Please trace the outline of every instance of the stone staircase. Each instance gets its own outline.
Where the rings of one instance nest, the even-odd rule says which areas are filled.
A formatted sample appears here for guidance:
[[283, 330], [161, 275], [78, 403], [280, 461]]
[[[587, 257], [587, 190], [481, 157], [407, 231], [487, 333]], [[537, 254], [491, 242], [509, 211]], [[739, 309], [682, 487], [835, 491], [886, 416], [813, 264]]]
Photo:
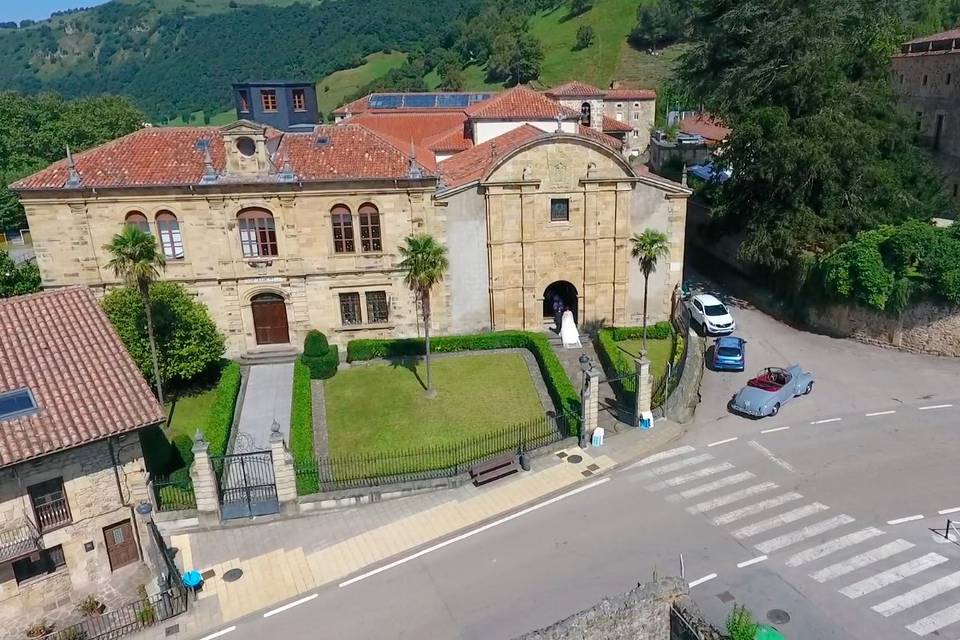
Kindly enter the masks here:
[[250, 366], [266, 364], [277, 364], [294, 362], [301, 353], [295, 346], [289, 344], [271, 345], [258, 347], [254, 350], [248, 351], [240, 355], [237, 361], [244, 366]]

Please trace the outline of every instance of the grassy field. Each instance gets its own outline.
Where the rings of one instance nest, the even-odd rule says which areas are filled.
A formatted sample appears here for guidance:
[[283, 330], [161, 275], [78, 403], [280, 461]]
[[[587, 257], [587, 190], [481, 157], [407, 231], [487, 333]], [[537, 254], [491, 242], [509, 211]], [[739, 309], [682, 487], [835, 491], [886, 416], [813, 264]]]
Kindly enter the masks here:
[[673, 72], [679, 58], [689, 46], [684, 44], [673, 45], [663, 50], [663, 55], [657, 56], [651, 56], [645, 52], [636, 50], [626, 42], [622, 42], [619, 63], [615, 74], [616, 78], [622, 80], [630, 85], [647, 88], [656, 88], [662, 80], [670, 76]]
[[432, 364], [433, 381], [439, 395], [434, 399], [426, 399], [421, 381], [425, 379], [425, 367], [421, 361], [416, 367], [377, 365], [356, 367], [341, 372], [324, 383], [330, 454], [379, 453], [388, 454], [413, 448], [452, 444], [543, 416], [543, 410], [523, 357], [513, 354], [495, 354], [436, 359]]
[[[665, 374], [668, 361], [672, 352], [673, 341], [671, 337], [667, 339], [647, 339], [647, 345], [648, 357], [651, 362], [650, 368], [652, 375], [656, 378], [660, 378]], [[616, 345], [634, 357], [639, 355], [643, 342], [639, 339], [631, 339], [617, 342]]]
[[383, 76], [392, 69], [401, 66], [407, 57], [407, 53], [397, 52], [386, 53], [378, 52], [366, 57], [363, 65], [350, 69], [335, 72], [324, 78], [317, 83], [318, 106], [322, 114], [326, 117], [333, 110], [340, 106], [361, 87]]

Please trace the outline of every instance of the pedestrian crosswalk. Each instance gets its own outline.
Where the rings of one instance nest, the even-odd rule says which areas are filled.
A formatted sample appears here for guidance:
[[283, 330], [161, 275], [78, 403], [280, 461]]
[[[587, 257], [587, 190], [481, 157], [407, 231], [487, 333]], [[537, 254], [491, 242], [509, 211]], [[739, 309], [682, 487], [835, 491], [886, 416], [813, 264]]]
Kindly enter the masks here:
[[[892, 619], [917, 636], [937, 634], [945, 630], [960, 638], [960, 573], [957, 561], [917, 547], [915, 543], [873, 526], [864, 526], [848, 513], [831, 514], [829, 505], [808, 499], [796, 491], [785, 491], [779, 485], [688, 445], [654, 455], [629, 467], [639, 471], [632, 479], [642, 483], [646, 490], [660, 493], [667, 502], [684, 505], [686, 512], [727, 530], [734, 538], [757, 549], [766, 563], [778, 562], [845, 596], [852, 603], [866, 602], [869, 609], [884, 618]], [[742, 568], [759, 563], [755, 560], [736, 565]]]

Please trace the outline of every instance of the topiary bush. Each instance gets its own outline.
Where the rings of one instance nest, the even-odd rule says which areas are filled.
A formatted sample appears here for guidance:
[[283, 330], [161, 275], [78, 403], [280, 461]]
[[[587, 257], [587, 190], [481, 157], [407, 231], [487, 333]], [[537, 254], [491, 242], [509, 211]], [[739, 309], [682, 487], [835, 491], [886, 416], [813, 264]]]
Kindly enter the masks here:
[[310, 357], [317, 357], [325, 355], [329, 351], [330, 346], [326, 337], [323, 333], [317, 330], [311, 330], [307, 335], [304, 344], [304, 350], [303, 355]]
[[[431, 353], [442, 353], [512, 348], [525, 348], [533, 354], [555, 406], [562, 412], [575, 418], [571, 421], [574, 434], [579, 432], [580, 401], [578, 394], [544, 334], [520, 331], [500, 331], [467, 335], [431, 337]], [[347, 346], [347, 361], [354, 362], [382, 358], [398, 358], [425, 355], [424, 339], [418, 338], [392, 340], [362, 339], [350, 341]]]
[[328, 379], [335, 375], [339, 362], [339, 348], [335, 345], [329, 345], [326, 337], [321, 331], [311, 330], [305, 340], [303, 354], [299, 361], [308, 368], [311, 379]]

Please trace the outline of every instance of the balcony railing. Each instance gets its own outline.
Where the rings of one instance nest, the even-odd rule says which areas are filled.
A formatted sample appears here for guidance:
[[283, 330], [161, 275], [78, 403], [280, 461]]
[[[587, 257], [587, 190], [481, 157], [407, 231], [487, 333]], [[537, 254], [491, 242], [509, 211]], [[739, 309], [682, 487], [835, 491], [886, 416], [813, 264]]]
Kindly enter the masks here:
[[13, 522], [0, 525], [0, 562], [10, 561], [28, 555], [37, 551], [39, 534], [32, 522], [27, 519], [22, 519]]
[[70, 523], [72, 519], [66, 497], [62, 498], [51, 500], [42, 504], [34, 504], [34, 509], [41, 534], [49, 531], [63, 526]]

